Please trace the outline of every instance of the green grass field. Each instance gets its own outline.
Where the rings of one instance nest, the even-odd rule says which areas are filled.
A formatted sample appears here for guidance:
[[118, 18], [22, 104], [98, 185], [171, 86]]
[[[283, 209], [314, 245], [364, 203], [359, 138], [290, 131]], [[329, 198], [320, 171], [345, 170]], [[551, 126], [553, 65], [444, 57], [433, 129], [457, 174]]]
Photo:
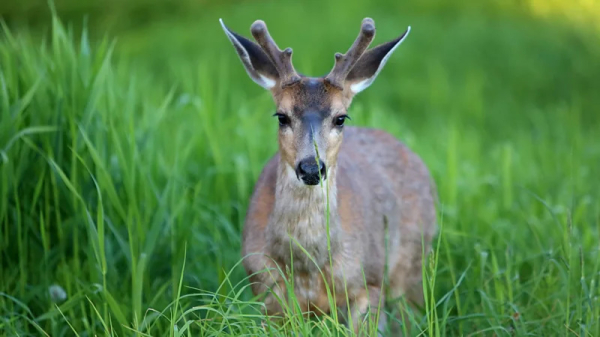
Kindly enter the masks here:
[[600, 336], [600, 26], [600, 6], [590, 1], [574, 1], [569, 7], [557, 1], [449, 2], [434, 0], [405, 3], [390, 0], [377, 3], [241, 1], [208, 4], [185, 2], [134, 2], [121, 6], [110, 0], [104, 8], [91, 1], [57, 1], [58, 17], [51, 17], [47, 4], [29, 23], [20, 5], [0, 5], [0, 15], [4, 15], [0, 40], [0, 336], [213, 336], [288, 335], [345, 336], [351, 333], [333, 317], [307, 320], [291, 309], [283, 326], [261, 326], [260, 302], [252, 296], [240, 259], [241, 230], [253, 185], [267, 159], [277, 150], [274, 108], [270, 95], [248, 79], [217, 19], [248, 37], [252, 21], [263, 18], [281, 47], [293, 46], [295, 67], [307, 75], [323, 75], [332, 68], [334, 52], [346, 50], [356, 36], [362, 17], [374, 17], [378, 30], [375, 44], [397, 37], [410, 24], [413, 32], [392, 57], [372, 87], [354, 99], [351, 124], [386, 129], [411, 147], [428, 165], [438, 186], [440, 231], [424, 273], [426, 308], [411, 315], [414, 336]]

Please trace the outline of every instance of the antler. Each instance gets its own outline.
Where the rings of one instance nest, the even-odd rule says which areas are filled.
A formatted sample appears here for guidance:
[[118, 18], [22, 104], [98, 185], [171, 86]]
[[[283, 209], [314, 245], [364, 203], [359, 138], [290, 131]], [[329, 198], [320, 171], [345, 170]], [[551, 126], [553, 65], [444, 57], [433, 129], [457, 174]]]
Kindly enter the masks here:
[[366, 18], [362, 20], [361, 30], [355, 41], [346, 54], [336, 53], [335, 56], [335, 65], [331, 72], [326, 76], [325, 80], [332, 85], [340, 89], [343, 89], [344, 82], [348, 74], [359, 59], [371, 43], [375, 35], [375, 26], [374, 21], [370, 18]]
[[296, 72], [291, 61], [292, 49], [288, 47], [284, 51], [280, 50], [275, 42], [270, 35], [265, 22], [261, 20], [256, 20], [251, 27], [251, 32], [258, 43], [266, 53], [273, 63], [279, 74], [280, 78], [280, 83], [282, 88], [293, 84], [300, 81], [300, 77]]

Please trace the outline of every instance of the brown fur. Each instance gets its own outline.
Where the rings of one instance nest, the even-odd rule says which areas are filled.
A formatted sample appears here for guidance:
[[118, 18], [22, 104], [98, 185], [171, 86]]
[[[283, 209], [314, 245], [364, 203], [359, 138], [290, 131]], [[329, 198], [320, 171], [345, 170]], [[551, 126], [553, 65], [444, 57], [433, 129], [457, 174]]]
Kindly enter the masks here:
[[[411, 301], [421, 302], [421, 239], [426, 243], [425, 251], [429, 251], [431, 239], [435, 232], [435, 214], [433, 192], [428, 171], [418, 157], [388, 134], [377, 130], [347, 127], [344, 141], [338, 155], [337, 172], [335, 178], [335, 186], [330, 186], [330, 192], [337, 190], [337, 199], [330, 203], [332, 254], [337, 293], [336, 297], [345, 304], [343, 273], [351, 301], [359, 303], [364, 295], [363, 271], [368, 285], [379, 290], [383, 284], [385, 259], [384, 216], [388, 222], [390, 296], [394, 298], [405, 294]], [[315, 234], [303, 233], [304, 228], [293, 228], [296, 223], [275, 223], [268, 220], [276, 218], [277, 202], [318, 199], [322, 192], [319, 187], [303, 187], [312, 191], [284, 198], [277, 194], [277, 187], [290, 178], [281, 167], [286, 165], [277, 154], [266, 166], [256, 185], [244, 228], [243, 255], [256, 254], [246, 257], [244, 265], [248, 273], [252, 275], [253, 289], [256, 294], [265, 292], [269, 286], [279, 282], [281, 276], [278, 272], [254, 274], [268, 267], [277, 267], [284, 271], [290, 264], [289, 248], [290, 241], [285, 239], [289, 229], [295, 229], [296, 237]], [[320, 276], [311, 261], [305, 261], [303, 250], [297, 249], [294, 253], [294, 269], [298, 274], [296, 282], [296, 295], [301, 302], [314, 303], [321, 311], [328, 312], [327, 295]], [[329, 280], [331, 273], [327, 256], [313, 256]], [[319, 242], [323, 249], [312, 249], [309, 238], [302, 242], [310, 253], [327, 254], [325, 242]], [[281, 312], [277, 302], [267, 302], [267, 310], [271, 315]], [[324, 209], [320, 208], [314, 212], [324, 214]], [[276, 240], [283, 240], [286, 244], [277, 244]], [[318, 228], [323, 232], [325, 224]], [[312, 294], [312, 296], [298, 296], [303, 294]], [[286, 194], [285, 189], [278, 194]]]
[[[354, 43], [363, 49], [357, 52], [348, 51], [344, 64], [356, 64], [351, 70], [337, 66], [336, 84], [325, 78], [302, 77], [293, 83], [282, 83], [280, 74], [260, 48], [252, 42], [230, 31], [223, 25], [249, 74], [255, 82], [272, 91], [278, 114], [285, 115], [289, 122], [280, 127], [278, 135], [279, 151], [267, 164], [260, 175], [250, 202], [243, 233], [243, 264], [250, 277], [254, 294], [267, 294], [265, 305], [268, 315], [282, 314], [280, 300], [286, 300], [285, 277], [294, 282], [294, 292], [302, 310], [319, 314], [331, 312], [326, 284], [334, 291], [336, 307], [344, 307], [349, 303], [354, 325], [357, 329], [361, 314], [380, 306], [384, 298], [385, 265], [389, 267], [389, 297], [405, 296], [412, 302], [422, 302], [421, 277], [422, 251], [430, 249], [432, 238], [436, 231], [435, 189], [428, 171], [419, 157], [388, 133], [373, 129], [335, 126], [336, 117], [345, 116], [354, 95], [372, 82], [390, 54], [408, 33], [393, 41], [364, 52], [364, 42]], [[307, 186], [297, 177], [296, 168], [303, 159], [319, 157], [326, 166], [326, 178], [321, 186]], [[268, 46], [272, 60], [280, 54], [274, 43]], [[370, 31], [371, 19], [363, 21], [363, 31]], [[345, 79], [338, 74], [348, 73]]]

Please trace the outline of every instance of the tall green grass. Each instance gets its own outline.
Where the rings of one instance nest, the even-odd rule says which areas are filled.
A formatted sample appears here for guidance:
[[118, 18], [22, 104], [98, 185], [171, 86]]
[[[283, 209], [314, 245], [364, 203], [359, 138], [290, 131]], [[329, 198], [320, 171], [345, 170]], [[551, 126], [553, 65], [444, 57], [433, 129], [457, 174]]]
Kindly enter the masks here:
[[[333, 63], [333, 53], [348, 47], [363, 16], [371, 15], [378, 23], [377, 43], [401, 33], [407, 24], [414, 28], [409, 38], [392, 58], [372, 88], [357, 97], [350, 112], [354, 124], [385, 129], [400, 138], [423, 157], [435, 177], [439, 192], [440, 233], [424, 269], [425, 312], [399, 312], [398, 306], [384, 308], [391, 321], [413, 321], [413, 335], [600, 335], [599, 281], [600, 161], [599, 37], [596, 32], [558, 20], [546, 21], [516, 7], [450, 5], [435, 1], [402, 4], [389, 3], [355, 5], [339, 12], [339, 3], [321, 4], [317, 13], [301, 3], [244, 3], [210, 7], [192, 19], [158, 22], [122, 33], [116, 40], [91, 38], [102, 34], [65, 26], [53, 15], [49, 35], [43, 40], [3, 25], [0, 54], [0, 330], [7, 335], [153, 335], [337, 335], [350, 334], [333, 316], [307, 321], [290, 303], [287, 323], [280, 326], [263, 323], [260, 302], [252, 297], [240, 260], [240, 234], [252, 185], [276, 146], [276, 122], [270, 119], [273, 107], [270, 97], [249, 81], [216, 21], [221, 16], [232, 29], [245, 34], [254, 18], [264, 18], [280, 45], [294, 46], [296, 67], [312, 76], [325, 73]], [[301, 21], [327, 23], [326, 34], [320, 25], [306, 25], [301, 33], [296, 30]], [[293, 13], [298, 20], [284, 19]]]

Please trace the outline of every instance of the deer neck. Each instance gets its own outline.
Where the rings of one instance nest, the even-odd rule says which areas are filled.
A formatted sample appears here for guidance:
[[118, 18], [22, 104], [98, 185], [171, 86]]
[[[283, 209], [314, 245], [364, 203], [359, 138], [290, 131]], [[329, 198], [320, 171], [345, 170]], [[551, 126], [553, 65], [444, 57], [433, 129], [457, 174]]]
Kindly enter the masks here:
[[342, 234], [337, 206], [336, 167], [331, 167], [328, 171], [328, 178], [321, 184], [314, 186], [308, 186], [299, 181], [293, 169], [286, 163], [282, 161], [279, 165], [274, 208], [269, 220], [267, 233], [267, 242], [274, 258], [288, 265], [293, 261], [294, 269], [309, 271], [329, 263], [328, 239], [330, 244], [332, 256], [338, 249]]

